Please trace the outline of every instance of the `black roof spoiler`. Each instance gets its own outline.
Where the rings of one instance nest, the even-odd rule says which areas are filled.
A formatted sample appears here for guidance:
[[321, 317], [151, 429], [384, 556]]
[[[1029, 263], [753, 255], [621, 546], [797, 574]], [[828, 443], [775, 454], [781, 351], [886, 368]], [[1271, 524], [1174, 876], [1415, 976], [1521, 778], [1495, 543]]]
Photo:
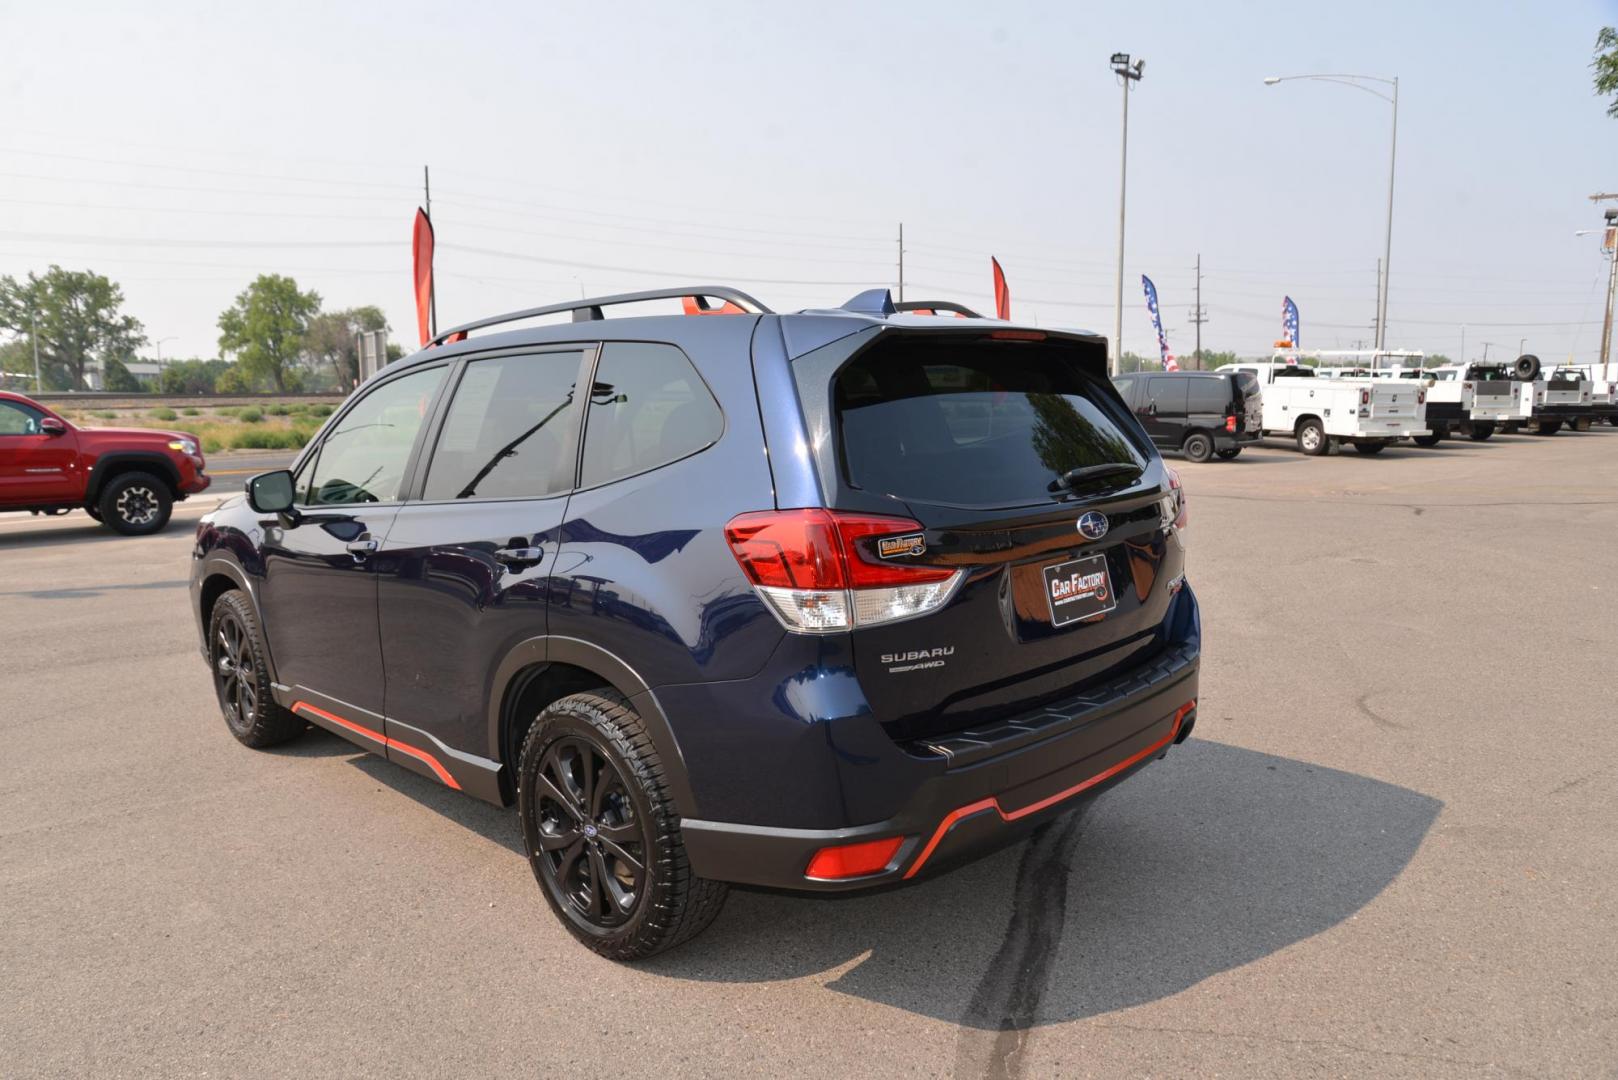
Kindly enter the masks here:
[[894, 304], [895, 311], [904, 312], [922, 311], [933, 312], [949, 312], [969, 318], [984, 318], [979, 313], [961, 304], [950, 301], [938, 300], [927, 300], [925, 301], [905, 301]]

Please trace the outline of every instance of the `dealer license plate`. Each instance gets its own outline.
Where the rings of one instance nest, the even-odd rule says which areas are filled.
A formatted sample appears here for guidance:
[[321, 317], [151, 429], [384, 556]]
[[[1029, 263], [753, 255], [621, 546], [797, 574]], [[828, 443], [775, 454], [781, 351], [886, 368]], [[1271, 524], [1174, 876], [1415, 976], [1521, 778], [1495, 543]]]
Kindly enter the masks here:
[[1106, 614], [1115, 608], [1116, 600], [1112, 589], [1105, 556], [1095, 555], [1050, 566], [1044, 569], [1045, 586], [1053, 625], [1060, 626]]

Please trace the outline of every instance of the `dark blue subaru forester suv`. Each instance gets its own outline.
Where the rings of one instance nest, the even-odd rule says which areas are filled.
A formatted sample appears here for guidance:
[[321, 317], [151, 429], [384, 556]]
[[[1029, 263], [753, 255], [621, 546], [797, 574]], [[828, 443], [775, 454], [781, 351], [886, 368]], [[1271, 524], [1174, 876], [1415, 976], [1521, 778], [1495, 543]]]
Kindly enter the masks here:
[[[1200, 626], [1183, 559], [1184, 492], [1107, 380], [1103, 339], [987, 320], [949, 303], [896, 304], [880, 289], [836, 309], [777, 314], [733, 288], [692, 287], [531, 309], [460, 326], [361, 386], [287, 471], [262, 474], [199, 525], [191, 585], [204, 650], [229, 730], [247, 746], [273, 746], [315, 724], [440, 783], [499, 804], [517, 803], [531, 867], [556, 914], [585, 945], [617, 960], [649, 956], [696, 934], [715, 918], [729, 883], [835, 891], [905, 881], [982, 853], [1081, 803], [1185, 739], [1195, 724]], [[687, 313], [605, 318], [606, 309], [657, 301]]]

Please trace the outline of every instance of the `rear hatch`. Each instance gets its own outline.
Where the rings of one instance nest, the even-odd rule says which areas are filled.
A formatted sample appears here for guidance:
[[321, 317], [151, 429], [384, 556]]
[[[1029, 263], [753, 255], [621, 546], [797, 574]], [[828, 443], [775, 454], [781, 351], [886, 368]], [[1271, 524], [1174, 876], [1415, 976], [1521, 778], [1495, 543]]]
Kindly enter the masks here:
[[[877, 507], [920, 524], [921, 539], [898, 556], [904, 565], [958, 568], [964, 576], [948, 603], [924, 616], [852, 630], [855, 667], [867, 699], [891, 735], [900, 739], [936, 736], [1023, 712], [1117, 673], [1162, 648], [1156, 636], [1169, 602], [1168, 580], [1181, 572], [1180, 541], [1165, 524], [1165, 501], [1177, 498], [1151, 445], [1106, 380], [1099, 341], [991, 339], [987, 333], [882, 334], [832, 376], [831, 433], [839, 452], [833, 509], [867, 511]], [[1122, 465], [1121, 475], [1062, 484], [1062, 477], [1108, 465]]]
[[1238, 416], [1241, 420], [1240, 430], [1251, 432], [1261, 432], [1263, 427], [1262, 408], [1262, 388], [1256, 376], [1243, 372], [1234, 373], [1233, 379], [1236, 385], [1235, 393], [1239, 396]]

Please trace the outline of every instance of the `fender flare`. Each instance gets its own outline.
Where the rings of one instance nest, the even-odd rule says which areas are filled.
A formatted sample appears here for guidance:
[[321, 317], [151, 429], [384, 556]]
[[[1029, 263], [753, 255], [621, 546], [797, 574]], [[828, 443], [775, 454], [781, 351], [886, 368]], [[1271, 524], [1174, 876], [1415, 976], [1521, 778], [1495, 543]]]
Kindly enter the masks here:
[[669, 720], [648, 683], [626, 661], [598, 645], [572, 637], [541, 635], [514, 644], [495, 670], [487, 700], [488, 757], [515, 772], [516, 761], [504, 761], [502, 730], [506, 715], [506, 697], [520, 672], [533, 665], [565, 664], [591, 672], [625, 697], [636, 710], [664, 767], [664, 775], [679, 814], [683, 817], [695, 816], [695, 803], [683, 757]]
[[153, 466], [151, 470], [167, 482], [178, 496], [179, 473], [169, 458], [157, 451], [132, 450], [128, 451], [113, 451], [100, 455], [92, 467], [86, 483], [85, 500], [92, 503], [99, 498], [107, 473], [112, 467], [127, 464], [139, 464], [143, 466]]
[[[261, 628], [265, 625], [255, 582], [233, 558], [215, 551], [204, 557], [195, 579], [199, 583], [198, 590], [193, 602], [197, 607], [196, 614], [206, 643], [208, 628], [202, 621], [202, 613], [200, 607], [200, 586], [213, 576], [225, 576], [234, 581], [238, 588], [246, 594]], [[276, 666], [267, 634], [262, 634], [263, 645], [272, 683], [279, 684]]]

